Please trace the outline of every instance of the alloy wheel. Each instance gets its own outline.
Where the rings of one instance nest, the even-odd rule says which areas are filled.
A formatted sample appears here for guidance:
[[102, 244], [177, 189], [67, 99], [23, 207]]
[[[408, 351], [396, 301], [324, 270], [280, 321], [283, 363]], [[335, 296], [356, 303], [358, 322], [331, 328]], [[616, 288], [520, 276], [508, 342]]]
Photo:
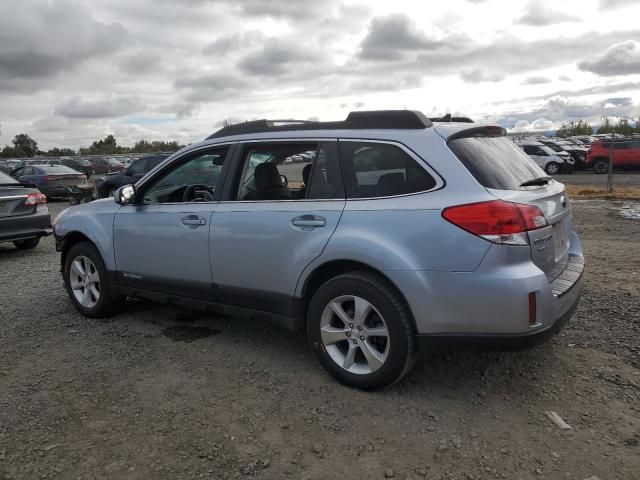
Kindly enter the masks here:
[[93, 308], [99, 300], [100, 296], [100, 281], [99, 274], [95, 265], [87, 256], [76, 256], [70, 264], [69, 280], [72, 291], [79, 304], [86, 308]]
[[320, 323], [320, 331], [323, 344], [328, 354], [337, 365], [351, 373], [358, 374], [371, 374], [383, 366], [389, 354], [390, 341], [388, 328], [381, 314], [371, 303], [361, 297], [350, 295], [344, 295], [334, 299], [327, 304], [323, 311]]

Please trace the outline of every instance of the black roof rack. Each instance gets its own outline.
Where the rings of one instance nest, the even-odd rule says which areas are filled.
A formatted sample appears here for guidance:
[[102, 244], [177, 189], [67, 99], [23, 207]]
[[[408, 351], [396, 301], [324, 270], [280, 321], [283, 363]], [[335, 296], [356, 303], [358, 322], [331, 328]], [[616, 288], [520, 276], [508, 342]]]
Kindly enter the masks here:
[[317, 130], [381, 129], [424, 129], [432, 126], [432, 121], [419, 111], [401, 110], [383, 110], [379, 111], [361, 111], [351, 112], [344, 121], [327, 122], [296, 120], [258, 120], [235, 124], [224, 127], [206, 138], [211, 139], [228, 136], [245, 134], [284, 131]]
[[452, 117], [451, 114], [446, 114], [445, 116], [438, 118], [431, 118], [429, 119], [433, 122], [444, 122], [465, 123], [475, 123], [473, 120], [467, 117]]

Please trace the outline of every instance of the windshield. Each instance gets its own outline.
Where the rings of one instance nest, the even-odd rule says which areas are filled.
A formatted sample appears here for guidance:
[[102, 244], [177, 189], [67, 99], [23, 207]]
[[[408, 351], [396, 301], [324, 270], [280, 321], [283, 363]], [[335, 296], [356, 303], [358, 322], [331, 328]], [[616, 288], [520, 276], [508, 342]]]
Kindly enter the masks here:
[[555, 152], [552, 147], [544, 145], [540, 147], [541, 150], [550, 155], [555, 156]]
[[545, 175], [544, 171], [522, 150], [511, 140], [504, 137], [467, 137], [453, 140], [447, 143], [449, 147], [457, 157], [480, 184], [487, 188], [503, 190], [517, 190], [522, 189], [521, 184], [531, 180]]
[[563, 150], [561, 147], [556, 144], [550, 143], [545, 143], [546, 146], [555, 152], [562, 152]]

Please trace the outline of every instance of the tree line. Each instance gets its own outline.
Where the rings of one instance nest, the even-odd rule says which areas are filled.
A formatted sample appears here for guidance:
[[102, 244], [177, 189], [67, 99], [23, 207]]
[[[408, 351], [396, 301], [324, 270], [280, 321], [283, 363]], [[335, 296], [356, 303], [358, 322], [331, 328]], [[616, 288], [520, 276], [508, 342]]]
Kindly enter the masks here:
[[619, 119], [615, 126], [608, 117], [603, 117], [599, 127], [595, 133], [592, 126], [584, 120], [564, 122], [555, 134], [560, 137], [567, 137], [581, 135], [604, 134], [617, 133], [626, 136], [630, 136], [634, 134], [640, 134], [640, 118], [632, 122], [627, 119]]
[[108, 135], [103, 139], [95, 141], [87, 148], [81, 148], [77, 151], [69, 148], [55, 148], [45, 151], [38, 149], [37, 141], [26, 134], [22, 133], [15, 136], [12, 142], [13, 146], [7, 145], [0, 150], [0, 157], [5, 158], [12, 158], [33, 157], [37, 155], [53, 157], [83, 155], [100, 155], [138, 153], [173, 152], [179, 150], [184, 146], [175, 141], [157, 141], [139, 140], [131, 147], [125, 147], [118, 144], [116, 138], [112, 135]]

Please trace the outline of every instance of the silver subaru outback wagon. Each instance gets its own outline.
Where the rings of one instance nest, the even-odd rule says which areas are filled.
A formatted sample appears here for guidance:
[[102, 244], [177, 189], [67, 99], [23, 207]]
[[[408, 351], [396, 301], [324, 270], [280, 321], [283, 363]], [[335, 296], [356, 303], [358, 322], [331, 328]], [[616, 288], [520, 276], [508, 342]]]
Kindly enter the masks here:
[[540, 343], [562, 329], [577, 307], [582, 288], [583, 256], [580, 240], [573, 230], [571, 208], [563, 185], [552, 179], [510, 140], [501, 126], [480, 126], [466, 119], [430, 119], [415, 111], [352, 112], [344, 122], [254, 121], [227, 127], [171, 156], [135, 184], [123, 186], [111, 198], [69, 208], [57, 216], [54, 231], [66, 288], [73, 305], [86, 317], [108, 316], [125, 297], [138, 297], [250, 318], [253, 322], [268, 318], [288, 327], [304, 331], [320, 363], [337, 381], [363, 389], [381, 388], [398, 380], [411, 369], [418, 352], [444, 346], [515, 349]]

